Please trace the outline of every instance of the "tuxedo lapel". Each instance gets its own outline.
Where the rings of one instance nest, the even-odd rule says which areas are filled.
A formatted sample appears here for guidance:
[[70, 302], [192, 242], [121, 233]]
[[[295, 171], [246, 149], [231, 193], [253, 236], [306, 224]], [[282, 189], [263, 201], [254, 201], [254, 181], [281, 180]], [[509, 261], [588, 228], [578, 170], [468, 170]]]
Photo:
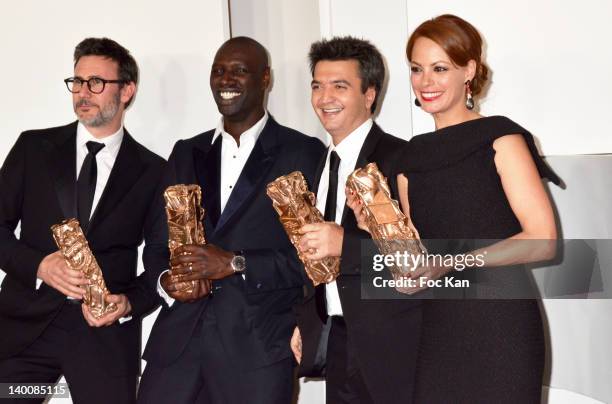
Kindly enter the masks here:
[[[361, 168], [365, 167], [368, 163], [370, 161], [370, 157], [374, 152], [379, 141], [383, 133], [379, 126], [374, 122], [363, 144], [356, 162], [354, 169]], [[344, 224], [347, 214], [350, 209], [346, 207], [344, 208], [342, 218], [340, 222]]]
[[270, 115], [266, 125], [262, 131], [241, 173], [221, 215], [215, 231], [216, 234], [229, 222], [252, 197], [256, 190], [261, 189], [260, 185], [275, 160], [277, 148], [278, 125]]
[[220, 177], [221, 157], [222, 137], [218, 136], [213, 146], [211, 145], [212, 135], [205, 137], [204, 142], [200, 145], [194, 148], [193, 154], [194, 164], [197, 179], [202, 190], [203, 202], [203, 206], [205, 210], [205, 229], [215, 229], [220, 215]]
[[141, 175], [146, 166], [140, 160], [135, 140], [125, 131], [121, 146], [107, 183], [100, 199], [90, 221], [87, 231], [87, 235], [105, 218], [130, 190]]
[[47, 166], [54, 185], [59, 204], [65, 219], [77, 217], [76, 196], [76, 128], [77, 124], [76, 122], [63, 128], [56, 138], [47, 143], [49, 152], [47, 162]]

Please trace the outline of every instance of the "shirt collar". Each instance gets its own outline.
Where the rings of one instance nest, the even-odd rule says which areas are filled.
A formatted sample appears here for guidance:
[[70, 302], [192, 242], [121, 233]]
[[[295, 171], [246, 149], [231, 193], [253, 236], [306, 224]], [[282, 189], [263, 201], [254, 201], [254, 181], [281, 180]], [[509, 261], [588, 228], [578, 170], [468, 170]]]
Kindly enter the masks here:
[[93, 141], [99, 143], [103, 143], [105, 146], [100, 152], [112, 153], [110, 154], [114, 157], [118, 156], [117, 155], [124, 136], [124, 129], [122, 125], [118, 131], [109, 136], [102, 138], [97, 138], [93, 136], [83, 124], [80, 121], [77, 126], [77, 148], [81, 148], [86, 147], [86, 142]]
[[341, 141], [338, 145], [334, 145], [331, 142], [330, 152], [335, 150], [342, 162], [347, 162], [356, 161], [365, 140], [373, 125], [373, 120], [370, 118], [365, 121], [358, 127]]
[[[254, 144], [263, 130], [268, 120], [269, 115], [265, 110], [264, 116], [251, 127], [244, 132], [240, 135], [241, 143], [242, 145], [242, 140], [250, 141]], [[226, 139], [233, 139], [233, 137], [227, 133], [224, 129], [224, 120], [222, 116], [213, 135], [211, 143], [214, 143], [218, 136], [221, 135]]]

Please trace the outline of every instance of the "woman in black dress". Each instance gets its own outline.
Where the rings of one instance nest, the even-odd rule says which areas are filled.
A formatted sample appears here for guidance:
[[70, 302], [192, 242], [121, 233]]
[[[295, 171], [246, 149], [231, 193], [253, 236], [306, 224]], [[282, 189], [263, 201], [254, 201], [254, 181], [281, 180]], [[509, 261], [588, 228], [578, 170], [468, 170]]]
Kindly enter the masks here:
[[[470, 277], [470, 271], [485, 271], [493, 275], [492, 288], [483, 288], [489, 300], [477, 299], [466, 290], [462, 300], [424, 300], [423, 324], [416, 376], [415, 404], [494, 403], [540, 403], [545, 354], [543, 326], [537, 300], [498, 299], [494, 296], [506, 296], [504, 286], [512, 285], [521, 292], [528, 276], [517, 264], [551, 259], [555, 252], [556, 227], [551, 204], [539, 177], [547, 177], [557, 183], [559, 179], [545, 164], [538, 154], [531, 134], [509, 119], [501, 116], [483, 117], [474, 110], [474, 99], [486, 84], [488, 70], [482, 60], [482, 40], [476, 29], [466, 21], [451, 15], [444, 15], [422, 23], [411, 36], [406, 49], [411, 69], [411, 81], [417, 104], [434, 118], [437, 131], [413, 137], [398, 168], [402, 207], [422, 239], [501, 239], [486, 247], [485, 269], [467, 269], [461, 274], [443, 267], [419, 267], [410, 277], [424, 276], [433, 279], [452, 275]], [[430, 247], [430, 253], [467, 253], [461, 242]], [[362, 224], [363, 213], [353, 197], [348, 202]], [[524, 244], [517, 240], [533, 240]]]

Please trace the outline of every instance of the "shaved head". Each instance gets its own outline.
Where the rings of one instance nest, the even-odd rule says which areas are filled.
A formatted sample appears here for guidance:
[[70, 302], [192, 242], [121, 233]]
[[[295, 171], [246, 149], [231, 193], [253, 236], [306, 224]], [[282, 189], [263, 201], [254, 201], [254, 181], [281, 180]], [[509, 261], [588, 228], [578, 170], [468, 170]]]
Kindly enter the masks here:
[[223, 44], [216, 53], [219, 53], [227, 49], [240, 49], [249, 52], [252, 61], [258, 66], [264, 69], [269, 67], [268, 56], [266, 49], [257, 41], [249, 37], [240, 36], [229, 39]]
[[265, 111], [264, 104], [265, 96], [270, 84], [270, 71], [267, 52], [261, 44], [253, 39], [246, 37], [235, 37], [223, 43], [216, 53], [211, 69], [210, 84], [214, 99], [220, 112], [224, 118], [224, 126], [226, 131], [237, 139], [241, 133], [253, 125], [264, 116]]

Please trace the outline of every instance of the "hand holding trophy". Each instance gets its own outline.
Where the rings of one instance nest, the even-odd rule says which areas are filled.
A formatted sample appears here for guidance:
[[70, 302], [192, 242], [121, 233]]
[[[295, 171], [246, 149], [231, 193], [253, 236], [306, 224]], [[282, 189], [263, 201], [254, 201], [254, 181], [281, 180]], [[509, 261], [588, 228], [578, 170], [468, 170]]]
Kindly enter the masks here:
[[303, 263], [307, 274], [315, 286], [335, 280], [339, 273], [340, 257], [328, 257], [318, 260], [307, 259], [298, 246], [302, 235], [298, 230], [306, 224], [323, 222], [323, 217], [316, 207], [314, 194], [308, 190], [305, 178], [301, 172], [297, 171], [278, 178], [267, 185], [267, 194], [272, 199], [274, 208], [279, 215], [280, 220], [291, 242], [296, 248], [298, 256]]
[[50, 227], [55, 241], [69, 268], [74, 270], [81, 271], [89, 282], [88, 284], [82, 286], [85, 290], [83, 302], [89, 309], [92, 315], [97, 319], [109, 313], [117, 310], [117, 306], [113, 303], [107, 302], [106, 296], [110, 294], [106, 286], [101, 269], [96, 260], [93, 254], [77, 219], [72, 218]]
[[[186, 185], [180, 184], [168, 187], [164, 193], [169, 234], [169, 248], [172, 260], [175, 256], [178, 248], [185, 245], [201, 245], [206, 244], [203, 225], [204, 210], [201, 203], [202, 199], [201, 189], [199, 185]], [[171, 275], [167, 272], [162, 275], [160, 282], [165, 291], [173, 298], [182, 302], [192, 302], [207, 296], [211, 290], [211, 281], [207, 279], [189, 280], [184, 280], [184, 275]]]
[[[347, 179], [347, 203], [355, 212], [359, 225], [370, 233], [374, 242], [383, 255], [408, 252], [413, 255], [422, 255], [428, 253], [419, 239], [416, 230], [410, 226], [410, 221], [399, 207], [397, 201], [391, 198], [391, 192], [386, 180], [375, 163], [369, 163], [366, 167], [355, 170]], [[411, 277], [410, 268], [396, 265], [388, 267], [394, 278]], [[397, 290], [404, 293], [414, 293], [414, 290]]]

